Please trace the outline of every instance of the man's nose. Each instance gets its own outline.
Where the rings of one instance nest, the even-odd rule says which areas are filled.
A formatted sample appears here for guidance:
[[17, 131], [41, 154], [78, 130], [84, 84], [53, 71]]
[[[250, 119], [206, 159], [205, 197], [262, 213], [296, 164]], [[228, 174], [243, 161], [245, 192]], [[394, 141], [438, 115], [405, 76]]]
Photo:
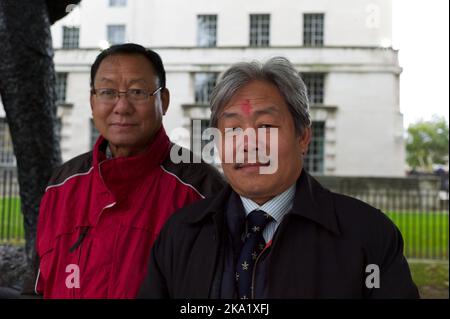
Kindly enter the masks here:
[[249, 127], [248, 130], [253, 130], [254, 134], [244, 134], [243, 143], [243, 148], [244, 152], [248, 152], [257, 151], [258, 149], [258, 142], [257, 133], [255, 128]]
[[132, 113], [133, 109], [133, 106], [128, 99], [126, 93], [122, 92], [120, 92], [117, 98], [117, 101], [114, 106], [114, 112], [120, 114], [125, 114]]

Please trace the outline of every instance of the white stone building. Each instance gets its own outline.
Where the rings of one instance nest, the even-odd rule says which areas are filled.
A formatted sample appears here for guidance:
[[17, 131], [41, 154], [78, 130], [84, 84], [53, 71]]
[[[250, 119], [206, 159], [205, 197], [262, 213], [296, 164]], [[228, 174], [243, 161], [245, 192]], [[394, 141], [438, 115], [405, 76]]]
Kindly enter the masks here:
[[58, 75], [59, 116], [62, 124], [61, 139], [63, 159], [67, 160], [91, 148], [95, 133], [92, 127], [89, 99], [89, 68], [102, 47], [112, 43], [135, 42], [155, 50], [161, 55], [167, 71], [167, 86], [171, 92], [171, 103], [164, 122], [168, 134], [179, 143], [189, 146], [190, 137], [178, 133], [180, 127], [190, 129], [193, 118], [203, 120], [202, 125], [207, 127], [209, 118], [208, 97], [218, 75], [234, 62], [266, 59], [278, 55], [287, 57], [303, 76], [310, 91], [314, 135], [307, 164], [309, 171], [319, 174], [347, 176], [405, 176], [405, 155], [403, 135], [403, 119], [399, 107], [399, 76], [401, 72], [397, 52], [391, 48], [391, 0], [189, 0], [84, 0], [71, 13], [52, 27], [56, 68]]

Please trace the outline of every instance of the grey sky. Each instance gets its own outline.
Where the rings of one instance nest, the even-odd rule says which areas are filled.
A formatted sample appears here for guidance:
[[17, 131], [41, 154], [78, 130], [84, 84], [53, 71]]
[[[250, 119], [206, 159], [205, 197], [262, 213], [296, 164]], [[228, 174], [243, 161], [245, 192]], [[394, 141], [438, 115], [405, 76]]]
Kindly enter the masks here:
[[404, 115], [404, 122], [405, 128], [411, 123], [421, 118], [430, 119], [434, 113], [443, 116], [449, 119], [449, 0], [393, 0], [393, 47], [399, 50], [399, 59], [403, 72], [400, 78], [400, 104], [401, 110]]

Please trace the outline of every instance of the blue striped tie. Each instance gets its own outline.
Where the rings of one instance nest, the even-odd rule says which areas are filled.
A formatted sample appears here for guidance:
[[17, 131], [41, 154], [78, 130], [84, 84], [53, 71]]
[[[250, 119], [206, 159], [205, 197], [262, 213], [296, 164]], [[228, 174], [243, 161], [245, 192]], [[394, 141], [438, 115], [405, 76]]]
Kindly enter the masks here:
[[264, 248], [265, 246], [265, 241], [262, 234], [264, 229], [268, 222], [272, 220], [272, 217], [263, 211], [259, 210], [251, 211], [247, 218], [248, 230], [236, 267], [236, 277], [239, 299], [248, 299], [252, 298], [252, 279], [253, 269], [257, 258]]

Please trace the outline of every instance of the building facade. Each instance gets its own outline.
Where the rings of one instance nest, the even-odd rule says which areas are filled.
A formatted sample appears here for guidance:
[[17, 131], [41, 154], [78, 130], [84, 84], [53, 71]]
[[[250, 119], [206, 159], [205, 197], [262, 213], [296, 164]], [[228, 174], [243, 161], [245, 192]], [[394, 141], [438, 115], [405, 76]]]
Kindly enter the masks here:
[[290, 59], [308, 86], [313, 124], [313, 138], [305, 165], [309, 171], [316, 174], [347, 176], [405, 176], [405, 157], [402, 115], [399, 108], [399, 77], [401, 72], [397, 52], [391, 48], [391, 0], [342, 0], [338, 1], [318, 0], [225, 0], [83, 0], [78, 7], [68, 8], [72, 12], [52, 27], [57, 76], [58, 114], [61, 124], [61, 143], [63, 161], [91, 149], [97, 135], [92, 123], [89, 101], [89, 69], [100, 49], [116, 43], [135, 42], [155, 50], [161, 55], [167, 71], [167, 86], [172, 94], [168, 113], [164, 118], [164, 124], [169, 135], [176, 142], [188, 147], [194, 134], [190, 134], [193, 121], [199, 119], [202, 128], [208, 127], [210, 111], [208, 105], [209, 96], [219, 74], [238, 61], [264, 60], [280, 55]]

